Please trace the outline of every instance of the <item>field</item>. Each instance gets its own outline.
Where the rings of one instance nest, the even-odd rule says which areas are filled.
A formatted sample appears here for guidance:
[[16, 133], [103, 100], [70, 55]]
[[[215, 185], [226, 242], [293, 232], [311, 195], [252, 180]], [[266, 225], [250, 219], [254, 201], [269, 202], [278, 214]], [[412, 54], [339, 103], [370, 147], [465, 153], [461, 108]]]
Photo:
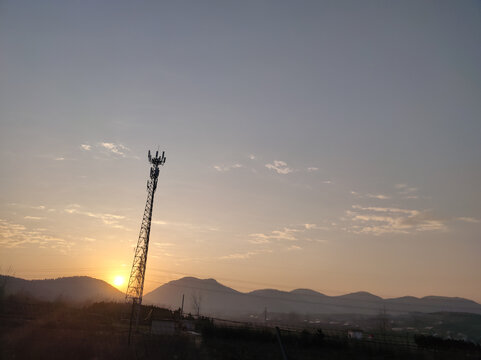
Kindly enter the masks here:
[[[113, 303], [69, 304], [59, 300], [55, 302], [43, 302], [24, 296], [9, 296], [1, 304], [0, 341], [0, 359], [190, 359], [283, 359], [275, 328], [243, 323], [213, 321], [208, 318], [190, 319], [195, 331], [180, 331], [170, 335], [152, 335], [150, 329], [151, 320], [168, 320], [175, 322], [179, 320], [179, 313], [152, 307], [142, 307], [140, 330], [133, 335], [131, 345], [128, 345], [128, 321], [129, 307], [124, 304]], [[396, 337], [392, 334], [365, 341], [350, 339], [341, 331], [314, 329], [302, 331], [280, 328], [281, 340], [288, 359], [468, 359], [479, 358], [481, 354], [480, 347], [465, 342], [433, 343], [431, 337], [395, 342]]]

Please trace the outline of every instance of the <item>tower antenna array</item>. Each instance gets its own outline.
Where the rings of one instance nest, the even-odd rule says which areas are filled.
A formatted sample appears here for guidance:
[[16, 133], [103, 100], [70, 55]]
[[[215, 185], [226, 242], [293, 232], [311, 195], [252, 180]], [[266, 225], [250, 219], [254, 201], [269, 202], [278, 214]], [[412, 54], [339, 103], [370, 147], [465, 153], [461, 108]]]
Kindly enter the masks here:
[[138, 242], [136, 248], [132, 267], [125, 297], [125, 302], [132, 302], [132, 309], [130, 321], [129, 336], [129, 344], [133, 321], [135, 321], [136, 328], [139, 320], [140, 306], [142, 302], [143, 289], [144, 283], [151, 225], [152, 214], [155, 191], [157, 187], [157, 183], [159, 172], [159, 166], [163, 166], [166, 160], [163, 152], [159, 157], [159, 151], [156, 151], [155, 157], [152, 157], [149, 149], [148, 155], [148, 159], [151, 164], [150, 172], [150, 176], [147, 182], [147, 198], [139, 235]]

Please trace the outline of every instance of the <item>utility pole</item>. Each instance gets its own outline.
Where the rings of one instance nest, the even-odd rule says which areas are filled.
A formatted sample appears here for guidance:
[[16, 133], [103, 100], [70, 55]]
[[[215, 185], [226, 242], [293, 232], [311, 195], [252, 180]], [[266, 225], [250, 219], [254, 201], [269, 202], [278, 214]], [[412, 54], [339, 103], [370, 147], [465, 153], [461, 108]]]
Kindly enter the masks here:
[[157, 187], [157, 183], [159, 172], [159, 166], [163, 166], [166, 160], [163, 151], [161, 157], [158, 150], [153, 158], [149, 149], [148, 155], [148, 159], [151, 164], [149, 180], [147, 182], [147, 198], [139, 235], [138, 242], [136, 248], [125, 299], [127, 303], [132, 302], [132, 308], [129, 329], [129, 336], [128, 343], [130, 344], [131, 335], [133, 323], [135, 323], [135, 329], [138, 326], [140, 310], [142, 301], [143, 289], [144, 283], [151, 225], [152, 214], [155, 191]]
[[276, 334], [278, 342], [282, 356], [283, 360], [288, 360], [284, 347], [282, 342], [280, 330], [278, 326], [275, 327], [276, 333]]
[[184, 293], [182, 296], [181, 312], [180, 314], [181, 318], [183, 317], [184, 301]]

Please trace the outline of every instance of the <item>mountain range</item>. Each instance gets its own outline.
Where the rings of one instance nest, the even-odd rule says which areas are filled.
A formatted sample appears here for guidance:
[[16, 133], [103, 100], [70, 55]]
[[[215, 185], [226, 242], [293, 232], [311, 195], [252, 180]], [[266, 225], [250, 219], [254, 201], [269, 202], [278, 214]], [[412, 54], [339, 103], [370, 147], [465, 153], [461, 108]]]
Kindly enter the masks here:
[[31, 296], [37, 299], [47, 301], [53, 301], [60, 300], [77, 302], [94, 301], [121, 301], [126, 296], [114, 287], [102, 280], [84, 276], [66, 277], [54, 279], [34, 280], [27, 280], [10, 276], [0, 276], [0, 285], [4, 285], [4, 290], [6, 295], [15, 294], [22, 294], [27, 296]]
[[[471, 300], [455, 297], [428, 296], [421, 298], [409, 296], [385, 299], [367, 292], [357, 292], [339, 296], [330, 296], [308, 289], [298, 289], [290, 291], [282, 291], [274, 289], [264, 289], [243, 293], [221, 284], [213, 279], [200, 279], [192, 277], [185, 277], [167, 283], [144, 295], [143, 303], [174, 309], [179, 308], [184, 295], [184, 312], [197, 313], [194, 303], [199, 305], [201, 314], [215, 316], [232, 316], [261, 313], [266, 309], [272, 313], [325, 314], [356, 314], [375, 315], [384, 311], [391, 314], [400, 314], [414, 312], [432, 313], [437, 312], [459, 312], [481, 314], [481, 305]], [[86, 276], [39, 280], [28, 280], [7, 276], [0, 276], [0, 285], [4, 284], [5, 294], [24, 293], [42, 300], [53, 301], [60, 298], [77, 302], [92, 301], [123, 301], [124, 294], [104, 281]]]
[[200, 305], [200, 314], [222, 316], [246, 314], [258, 314], [263, 312], [266, 307], [269, 312], [281, 313], [318, 314], [378, 314], [384, 311], [393, 314], [399, 314], [411, 312], [460, 312], [481, 314], [481, 305], [471, 300], [455, 297], [428, 296], [423, 298], [405, 297], [385, 299], [367, 292], [357, 292], [340, 296], [330, 296], [308, 289], [298, 289], [290, 291], [283, 291], [272, 289], [266, 289], [243, 293], [223, 285], [212, 279], [199, 279], [192, 277], [184, 277], [184, 278], [172, 281], [161, 286], [144, 296], [143, 302], [171, 308], [180, 308], [183, 294], [185, 298], [184, 305], [184, 312], [195, 312], [193, 304], [195, 299]]

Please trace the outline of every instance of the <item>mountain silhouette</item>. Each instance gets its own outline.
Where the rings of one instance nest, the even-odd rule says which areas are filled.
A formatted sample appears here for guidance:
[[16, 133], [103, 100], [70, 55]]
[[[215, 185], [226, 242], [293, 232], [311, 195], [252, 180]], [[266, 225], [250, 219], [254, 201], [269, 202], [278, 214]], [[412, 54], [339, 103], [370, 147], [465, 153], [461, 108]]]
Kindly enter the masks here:
[[[185, 277], [167, 283], [144, 295], [143, 303], [174, 309], [181, 308], [182, 297], [184, 294], [184, 313], [196, 313], [194, 298], [200, 306], [200, 314], [205, 315], [223, 317], [262, 313], [265, 308], [271, 313], [326, 314], [356, 314], [375, 315], [385, 311], [391, 314], [449, 312], [456, 312], [481, 314], [481, 305], [471, 300], [457, 297], [428, 296], [421, 298], [410, 296], [385, 299], [367, 292], [357, 292], [339, 296], [329, 296], [310, 289], [297, 289], [290, 291], [284, 291], [273, 289], [261, 289], [245, 293], [237, 291], [218, 282], [214, 279], [200, 279], [193, 277]], [[41, 280], [26, 280], [9, 276], [0, 276], [0, 285], [5, 284], [5, 294], [22, 294], [48, 301], [62, 300], [78, 302], [91, 301], [123, 301], [124, 294], [104, 281], [86, 276], [67, 277]]]
[[290, 291], [284, 291], [273, 289], [264, 289], [243, 293], [223, 285], [213, 279], [200, 279], [192, 277], [187, 277], [176, 280], [170, 281], [142, 297], [145, 304], [153, 304], [174, 309], [181, 307], [182, 295], [185, 295], [184, 312], [194, 312], [193, 299], [200, 300], [200, 314], [217, 316], [249, 314], [261, 314], [267, 306], [269, 312], [283, 313], [316, 314], [358, 314], [375, 315], [385, 311], [392, 314], [400, 314], [414, 312], [460, 312], [481, 314], [481, 305], [471, 300], [455, 297], [430, 296], [419, 298], [410, 296], [397, 298], [385, 299], [367, 292], [357, 292], [339, 296], [330, 296], [308, 289], [298, 289]]
[[91, 301], [119, 301], [124, 298], [124, 294], [104, 281], [86, 276], [64, 277], [55, 279], [35, 280], [26, 280], [9, 276], [0, 276], [0, 283], [5, 285], [5, 295], [16, 294], [21, 294], [34, 297], [40, 300], [50, 301], [61, 300], [78, 302]]

